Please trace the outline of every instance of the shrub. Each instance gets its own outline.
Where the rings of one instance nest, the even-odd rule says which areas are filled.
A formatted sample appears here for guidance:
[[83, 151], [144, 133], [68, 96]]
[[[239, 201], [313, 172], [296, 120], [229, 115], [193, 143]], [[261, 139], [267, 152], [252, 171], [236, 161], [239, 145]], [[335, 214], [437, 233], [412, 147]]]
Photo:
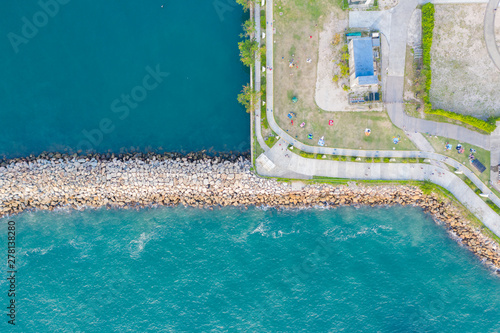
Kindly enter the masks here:
[[305, 151], [301, 151], [300, 150], [299, 155], [306, 158], [314, 158], [315, 156], [315, 154], [311, 153], [303, 152]]
[[340, 44], [339, 43], [341, 40], [341, 35], [337, 33], [334, 36], [332, 43], [334, 45]]
[[475, 127], [489, 133], [493, 132], [496, 128], [496, 125], [492, 124], [491, 122], [482, 120], [471, 116], [459, 114], [457, 113], [440, 109], [432, 109], [431, 104], [429, 103], [425, 103], [424, 109], [425, 113], [438, 115], [457, 120]]
[[348, 77], [349, 75], [349, 61], [348, 46], [346, 45], [345, 44], [342, 48], [340, 57], [341, 61], [339, 63], [339, 67], [341, 72], [341, 76], [344, 77]]
[[426, 3], [422, 8], [422, 39], [423, 59], [423, 63], [424, 67], [426, 66], [430, 66], [431, 57], [430, 56], [430, 52], [432, 44], [433, 37], [434, 21], [434, 15], [435, 11], [433, 3]]
[[496, 126], [496, 122], [500, 120], [500, 117], [494, 117], [492, 116], [488, 118], [487, 121], [489, 124], [494, 125]]
[[273, 132], [273, 135], [272, 135], [265, 139], [265, 142], [269, 148], [272, 148], [275, 144], [278, 141], [276, 137]]
[[435, 11], [433, 3], [426, 3], [422, 8], [422, 51], [423, 49], [422, 59], [423, 65], [422, 74], [425, 78], [424, 90], [426, 94], [423, 98], [425, 103], [429, 103], [428, 95], [431, 85], [431, 57], [430, 53], [432, 45], [433, 38], [434, 20], [434, 13]]
[[490, 199], [486, 199], [486, 202], [489, 207], [493, 209], [496, 213], [500, 215], [500, 208], [493, 203]]
[[339, 67], [341, 72], [341, 76], [344, 77], [350, 76], [349, 75], [349, 67], [348, 65], [341, 62], [340, 64], [339, 62]]

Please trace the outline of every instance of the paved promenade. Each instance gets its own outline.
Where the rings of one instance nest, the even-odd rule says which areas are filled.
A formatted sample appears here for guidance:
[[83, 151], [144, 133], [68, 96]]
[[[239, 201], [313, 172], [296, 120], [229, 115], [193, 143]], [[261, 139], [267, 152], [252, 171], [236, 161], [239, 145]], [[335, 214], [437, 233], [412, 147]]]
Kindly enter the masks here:
[[[307, 178], [315, 176], [324, 176], [337, 178], [360, 179], [409, 180], [428, 180], [447, 189], [491, 230], [500, 237], [500, 220], [497, 214], [455, 174], [444, 168], [444, 164], [450, 165], [462, 172], [496, 204], [500, 207], [500, 200], [469, 169], [455, 160], [433, 152], [418, 134], [414, 137], [422, 151], [372, 151], [310, 146], [296, 140], [278, 126], [274, 118], [273, 95], [273, 2], [267, 0], [266, 15], [266, 46], [267, 54], [266, 75], [267, 93], [266, 114], [270, 126], [280, 137], [279, 142], [259, 158], [257, 169], [260, 174], [268, 176]], [[413, 131], [454, 138], [486, 149], [490, 148], [490, 136], [480, 134], [455, 125], [431, 122], [406, 116], [403, 107], [403, 89], [405, 54], [407, 25], [413, 11], [418, 4], [419, 0], [408, 0], [399, 5], [391, 11], [390, 47], [386, 99], [389, 114], [396, 126]], [[365, 163], [332, 161], [302, 158], [287, 149], [289, 143], [301, 150], [310, 153], [365, 157], [395, 157], [428, 158], [436, 165], [404, 163]], [[370, 14], [380, 21], [381, 16]]]
[[[273, 0], [267, 0], [266, 3], [266, 57], [267, 61], [266, 68], [266, 108], [267, 118], [270, 125], [273, 130], [278, 127], [274, 119], [273, 108], [273, 94], [274, 90], [273, 73], [272, 69], [273, 67], [274, 46], [273, 37]], [[270, 124], [272, 122], [274, 126]]]
[[[376, 180], [401, 180], [430, 181], [447, 189], [468, 209], [486, 225], [492, 231], [500, 237], [500, 217], [454, 173], [436, 166], [418, 163], [365, 163], [332, 161], [304, 158], [292, 153], [286, 149], [287, 145], [286, 141], [281, 140], [266, 154], [280, 170], [285, 169], [311, 178], [317, 176], [351, 179]], [[273, 172], [270, 169], [269, 175]]]
[[[255, 117], [255, 131], [257, 140], [260, 145], [266, 152], [270, 148], [266, 145], [262, 135], [261, 126], [261, 98], [259, 97], [254, 109]], [[261, 26], [260, 22], [261, 18], [260, 13], [260, 3], [255, 3], [254, 18], [256, 27], [255, 38], [260, 48], [261, 45]], [[261, 61], [260, 52], [258, 52], [256, 56], [255, 65], [255, 91], [259, 92], [261, 89]]]

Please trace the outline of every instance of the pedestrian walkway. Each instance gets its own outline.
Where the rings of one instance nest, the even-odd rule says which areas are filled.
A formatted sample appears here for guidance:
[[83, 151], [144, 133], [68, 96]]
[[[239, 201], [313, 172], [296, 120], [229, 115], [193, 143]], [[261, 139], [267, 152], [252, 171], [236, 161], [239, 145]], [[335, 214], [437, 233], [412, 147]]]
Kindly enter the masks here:
[[[261, 126], [261, 98], [259, 97], [255, 106], [255, 111], [254, 109], [255, 117], [255, 131], [258, 142], [265, 152], [270, 148], [266, 145], [262, 135]], [[255, 36], [256, 41], [260, 48], [261, 44], [261, 27], [260, 22], [261, 18], [260, 13], [261, 12], [259, 3], [255, 3], [254, 17], [256, 29]], [[256, 56], [255, 65], [255, 91], [259, 92], [261, 89], [261, 61], [260, 52], [257, 52]]]
[[491, 59], [497, 68], [500, 70], [500, 52], [498, 46], [496, 42], [495, 25], [495, 19], [496, 13], [500, 3], [500, 0], [489, 0], [486, 9], [484, 24], [484, 36], [487, 50]]
[[403, 97], [404, 81], [404, 73], [406, 52], [407, 36], [407, 29], [412, 13], [420, 2], [419, 0], [408, 0], [400, 3], [391, 10], [391, 27], [389, 49], [389, 62], [387, 70], [388, 74], [385, 90], [384, 98], [391, 121], [399, 128], [406, 128], [412, 131], [424, 133], [450, 138], [469, 143], [488, 150], [490, 149], [490, 137], [457, 125], [435, 122], [408, 116], [404, 111]]
[[469, 210], [478, 218], [492, 231], [500, 237], [500, 218], [474, 191], [452, 172], [433, 165], [414, 163], [369, 163], [347, 162], [304, 158], [281, 149], [286, 142], [279, 140], [280, 146], [275, 145], [266, 155], [281, 169], [286, 169], [298, 174], [302, 174], [306, 178], [317, 176], [348, 179], [375, 180], [401, 180], [430, 181], [448, 190]]
[[[411, 141], [416, 145], [419, 150], [429, 152], [435, 152], [435, 150], [427, 139], [425, 139], [423, 135], [420, 133], [410, 133], [406, 132], [406, 134]], [[443, 163], [435, 160], [430, 160], [430, 164], [437, 166], [446, 170], [448, 170], [447, 166]]]
[[[402, 102], [402, 88], [400, 94], [393, 89], [403, 83], [403, 77], [397, 77], [389, 76], [387, 80], [387, 92], [385, 100], [388, 114], [392, 122], [399, 128], [406, 128], [415, 132], [427, 133], [431, 135], [440, 136], [453, 139], [471, 144], [490, 151], [490, 135], [481, 134], [461, 126], [455, 125], [448, 123], [440, 123], [408, 116], [404, 111], [404, 105]], [[398, 80], [400, 83], [393, 82]]]
[[[293, 138], [276, 123], [273, 112], [272, 104], [272, 90], [268, 90], [267, 117], [268, 122], [273, 131], [284, 141], [305, 152], [317, 154], [365, 157], [396, 158], [417, 158], [426, 159], [426, 158], [447, 164], [453, 167], [464, 171], [464, 174], [468, 176], [471, 181], [499, 207], [500, 207], [500, 199], [471, 171], [466, 167], [457, 161], [442, 155], [436, 153], [421, 151], [391, 151], [379, 150], [381, 151], [348, 149], [312, 146], [307, 145]], [[267, 85], [272, 87], [272, 83], [273, 75], [272, 71], [268, 71], [267, 75]], [[272, 67], [272, 58], [267, 58], [268, 66]], [[267, 156], [277, 164], [272, 155]], [[402, 125], [401, 128], [413, 128], [410, 126]], [[465, 130], [465, 128], [455, 126], [458, 128]], [[462, 140], [464, 143], [468, 140]], [[267, 42], [270, 42], [268, 38]], [[271, 37], [272, 44], [272, 33]]]
[[[296, 140], [278, 126], [274, 118], [273, 105], [273, 19], [273, 1], [268, 0], [266, 9], [267, 53], [266, 75], [267, 93], [266, 113], [269, 126], [281, 138], [273, 148], [265, 152], [267, 159], [261, 158], [262, 163], [269, 167], [266, 171], [257, 165], [258, 172], [265, 172], [269, 176], [281, 176], [288, 173], [296, 176], [293, 178], [311, 178], [316, 175], [336, 178], [359, 179], [412, 180], [422, 181], [428, 180], [447, 189], [491, 230], [500, 237], [500, 217], [464, 182], [443, 164], [449, 165], [462, 172], [500, 208], [500, 200], [472, 171], [454, 159], [433, 152], [432, 146], [424, 143], [425, 138], [417, 135], [414, 137], [422, 151], [373, 151], [310, 146]], [[436, 123], [406, 116], [403, 107], [403, 92], [405, 51], [402, 55], [389, 55], [389, 74], [385, 96], [389, 115], [397, 127], [417, 132], [423, 132], [455, 139], [488, 149], [490, 145], [490, 137], [448, 123]], [[287, 149], [289, 143], [295, 148], [309, 153], [360, 157], [403, 158], [417, 158], [434, 160], [436, 165], [431, 165], [420, 163], [362, 163], [303, 158]], [[419, 2], [418, 0], [409, 0], [392, 12], [390, 54], [406, 46], [406, 29], [411, 13]], [[395, 17], [394, 13], [402, 13]], [[275, 168], [270, 167], [273, 163]]]
[[[272, 129], [279, 128], [274, 120], [273, 109], [274, 102], [273, 101], [273, 93], [274, 89], [273, 80], [273, 51], [274, 47], [273, 38], [274, 29], [273, 24], [273, 0], [268, 0], [266, 3], [266, 66], [266, 113], [267, 119]], [[271, 126], [270, 122], [274, 123]], [[278, 135], [280, 134], [276, 132]]]

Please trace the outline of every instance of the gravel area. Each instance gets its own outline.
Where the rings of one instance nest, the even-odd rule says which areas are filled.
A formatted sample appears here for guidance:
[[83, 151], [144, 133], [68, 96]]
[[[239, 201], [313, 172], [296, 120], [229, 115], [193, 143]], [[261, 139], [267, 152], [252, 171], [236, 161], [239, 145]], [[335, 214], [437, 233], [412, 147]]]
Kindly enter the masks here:
[[[430, 94], [431, 103], [434, 107], [483, 118], [493, 115], [500, 117], [500, 73], [490, 59], [484, 41], [483, 23], [486, 5], [480, 4], [473, 4], [463, 5], [436, 5], [434, 37], [431, 53], [432, 61], [432, 84]], [[499, 39], [500, 36], [500, 17], [496, 18], [496, 32]]]

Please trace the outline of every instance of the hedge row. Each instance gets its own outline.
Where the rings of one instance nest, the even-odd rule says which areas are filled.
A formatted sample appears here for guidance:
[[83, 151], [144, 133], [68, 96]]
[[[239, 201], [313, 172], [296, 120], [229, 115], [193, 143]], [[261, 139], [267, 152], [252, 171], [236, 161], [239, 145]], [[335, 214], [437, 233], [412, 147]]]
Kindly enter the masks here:
[[493, 132], [496, 128], [496, 125], [490, 123], [480, 119], [471, 116], [459, 114], [457, 113], [440, 109], [431, 109], [430, 103], [426, 103], [425, 106], [424, 111], [429, 114], [433, 114], [438, 115], [457, 120], [475, 127], [489, 133]]
[[423, 99], [425, 104], [424, 111], [429, 114], [434, 114], [457, 120], [475, 127], [489, 133], [493, 132], [496, 128], [495, 122], [487, 122], [474, 117], [460, 114], [453, 112], [440, 109], [433, 109], [429, 99], [429, 93], [431, 86], [432, 79], [431, 64], [431, 55], [430, 53], [433, 39], [434, 19], [434, 15], [435, 11], [433, 3], [426, 3], [422, 8], [422, 49], [423, 53], [422, 57], [423, 63], [423, 69], [422, 74], [426, 77], [425, 86], [425, 95]]
[[430, 53], [432, 45], [433, 40], [434, 18], [435, 9], [433, 3], [426, 3], [422, 8], [422, 48], [423, 72], [422, 74], [426, 77], [424, 102], [429, 104], [429, 93], [431, 85], [431, 57]]

